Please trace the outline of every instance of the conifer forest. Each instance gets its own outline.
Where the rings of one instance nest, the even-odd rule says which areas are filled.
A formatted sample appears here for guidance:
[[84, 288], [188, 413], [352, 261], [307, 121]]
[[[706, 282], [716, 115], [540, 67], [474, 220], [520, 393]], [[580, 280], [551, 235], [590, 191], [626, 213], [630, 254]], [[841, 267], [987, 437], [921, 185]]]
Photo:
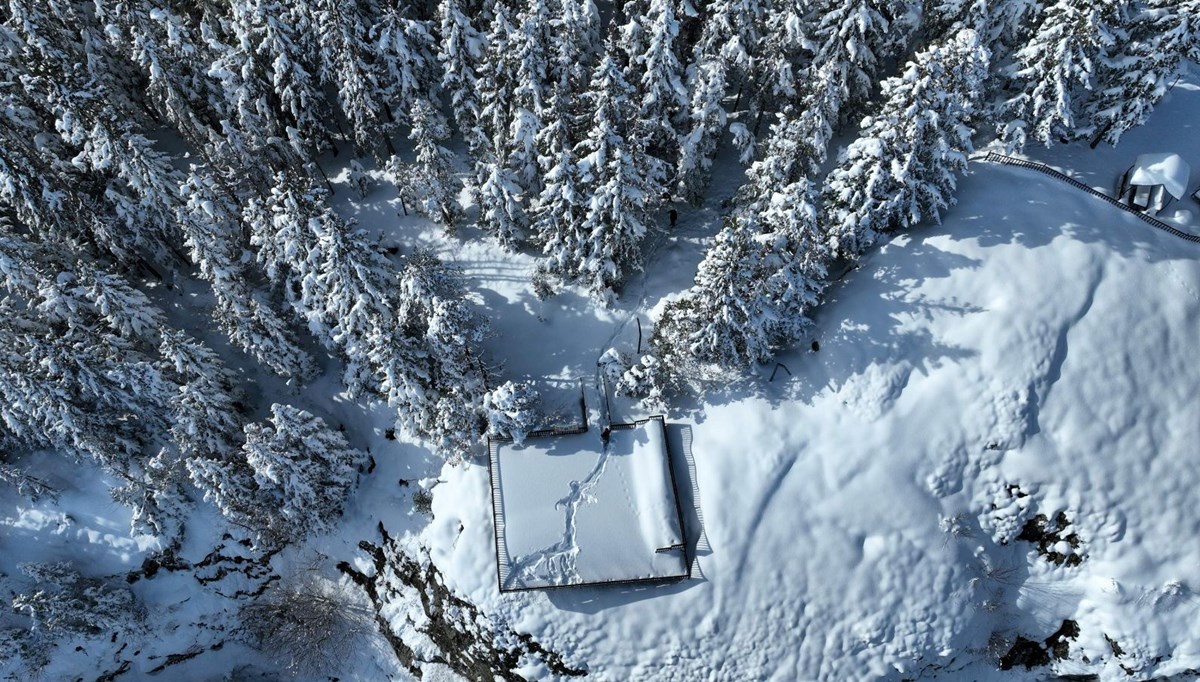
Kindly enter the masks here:
[[[11, 521], [0, 534], [0, 639], [0, 679], [140, 679], [158, 673], [183, 679], [680, 679], [654, 667], [606, 668], [588, 655], [590, 639], [528, 621], [463, 587], [421, 533], [454, 535], [444, 509], [474, 509], [491, 524], [486, 485], [470, 504], [452, 496], [447, 471], [484, 471], [488, 437], [516, 440], [539, 427], [539, 382], [512, 362], [533, 336], [515, 335], [452, 252], [489, 253], [524, 264], [515, 276], [527, 309], [574, 305], [572, 315], [606, 319], [639, 303], [632, 286], [664, 266], [650, 245], [691, 238], [698, 249], [671, 291], [639, 318], [636, 350], [610, 356], [602, 371], [613, 396], [655, 414], [699, 404], [716, 385], [742, 385], [785, 352], [807, 351], [832, 287], [882, 245], [950, 216], [972, 156], [984, 148], [1014, 155], [1061, 147], [1120, 149], [1200, 60], [1200, 0], [0, 0], [0, 498]], [[100, 569], [83, 552], [43, 551], [31, 524], [75, 503], [74, 471], [109, 497], [92, 506], [129, 524], [108, 530], [132, 560]], [[363, 485], [379, 465], [420, 511], [392, 524]], [[757, 668], [727, 668], [710, 679], [767, 679], [777, 660]], [[929, 670], [881, 673], [861, 663], [862, 679], [934, 679]], [[378, 430], [369, 439], [341, 414], [368, 409]], [[790, 679], [850, 679], [830, 668], [793, 670]], [[701, 477], [709, 520], [721, 513], [712, 480]], [[185, 606], [167, 606], [170, 591], [197, 595]], [[84, 523], [78, 513], [62, 511], [61, 529]], [[789, 359], [772, 383], [790, 378], [799, 362]], [[491, 560], [491, 525], [479, 555]], [[350, 537], [342, 555], [327, 538]]]

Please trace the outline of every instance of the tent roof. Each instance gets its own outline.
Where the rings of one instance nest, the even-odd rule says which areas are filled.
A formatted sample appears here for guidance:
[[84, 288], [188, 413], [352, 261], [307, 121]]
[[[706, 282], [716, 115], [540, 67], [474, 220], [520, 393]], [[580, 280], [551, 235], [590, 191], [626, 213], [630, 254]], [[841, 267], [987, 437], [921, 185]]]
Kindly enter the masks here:
[[1133, 172], [1129, 181], [1130, 185], [1150, 186], [1163, 185], [1170, 194], [1177, 199], [1182, 198], [1186, 192], [1190, 175], [1190, 167], [1179, 155], [1171, 153], [1151, 153], [1138, 156], [1133, 167]]

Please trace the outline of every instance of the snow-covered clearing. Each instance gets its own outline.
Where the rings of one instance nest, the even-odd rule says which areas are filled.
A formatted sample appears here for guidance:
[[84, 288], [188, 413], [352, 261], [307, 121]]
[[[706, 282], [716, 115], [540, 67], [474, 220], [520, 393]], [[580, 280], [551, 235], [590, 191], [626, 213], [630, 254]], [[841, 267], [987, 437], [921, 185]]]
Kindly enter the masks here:
[[[1125, 667], [1142, 679], [1200, 667], [1200, 640], [1193, 625], [1200, 614], [1200, 548], [1191, 539], [1200, 525], [1195, 460], [1200, 424], [1192, 397], [1200, 375], [1192, 350], [1200, 317], [1200, 250], [1039, 173], [975, 163], [944, 223], [901, 236], [878, 249], [830, 292], [815, 333], [822, 350], [787, 353], [773, 383], [767, 366], [753, 379], [710, 392], [670, 417], [690, 439], [691, 472], [683, 460], [677, 470], [684, 492], [689, 541], [698, 556], [692, 581], [660, 587], [594, 588], [500, 595], [495, 584], [485, 467], [447, 468], [434, 494], [434, 523], [425, 536], [454, 588], [606, 679], [1014, 679], [1020, 671], [997, 672], [994, 663], [1018, 635], [1041, 641], [1073, 618], [1081, 632], [1050, 670], [1126, 679]], [[683, 235], [667, 242], [615, 311], [590, 314], [573, 290], [543, 304], [527, 293], [524, 257], [458, 252], [498, 324], [494, 348], [520, 376], [586, 374], [609, 345], [632, 352], [637, 332], [627, 318], [686, 286], [701, 252], [697, 223], [714, 215], [687, 214]], [[1164, 148], [1200, 160], [1193, 112], [1200, 110], [1200, 89], [1182, 82], [1146, 128], [1129, 132], [1119, 149], [1058, 148], [1038, 156], [1107, 191], [1136, 154]], [[1061, 511], [1070, 525], [1040, 544], [1017, 539], [1027, 521], [1042, 513], [1051, 520]], [[1194, 227], [1196, 206], [1180, 201], [1163, 216]]]

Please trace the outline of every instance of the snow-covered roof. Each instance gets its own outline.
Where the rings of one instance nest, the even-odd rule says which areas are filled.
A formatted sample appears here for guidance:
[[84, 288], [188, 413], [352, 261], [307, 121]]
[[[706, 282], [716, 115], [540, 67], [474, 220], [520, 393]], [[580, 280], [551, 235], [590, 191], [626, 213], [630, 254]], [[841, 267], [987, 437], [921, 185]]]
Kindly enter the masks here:
[[493, 442], [490, 448], [499, 582], [502, 591], [559, 586], [685, 577], [688, 573], [681, 522], [670, 471], [664, 419], [656, 417], [630, 424], [613, 426], [606, 440], [597, 428], [574, 434], [531, 437], [519, 446], [509, 442]]
[[1182, 198], [1186, 192], [1190, 176], [1190, 166], [1178, 154], [1170, 153], [1150, 153], [1140, 155], [1135, 161], [1129, 183], [1135, 186], [1154, 186], [1161, 185], [1176, 199]]

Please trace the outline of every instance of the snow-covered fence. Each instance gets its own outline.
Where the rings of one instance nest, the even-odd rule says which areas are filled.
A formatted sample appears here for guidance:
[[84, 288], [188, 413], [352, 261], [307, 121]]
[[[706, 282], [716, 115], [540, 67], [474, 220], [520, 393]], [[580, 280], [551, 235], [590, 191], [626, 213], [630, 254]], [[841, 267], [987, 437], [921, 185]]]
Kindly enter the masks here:
[[1041, 163], [1009, 156], [990, 151], [970, 158], [975, 161], [984, 161], [1025, 168], [1037, 171], [1063, 181], [1081, 190], [1100, 198], [1117, 207], [1134, 215], [1151, 226], [1188, 241], [1200, 244], [1200, 235], [1190, 234], [1173, 227], [1154, 217], [1125, 204], [1112, 197], [1089, 186], [1057, 170]]

